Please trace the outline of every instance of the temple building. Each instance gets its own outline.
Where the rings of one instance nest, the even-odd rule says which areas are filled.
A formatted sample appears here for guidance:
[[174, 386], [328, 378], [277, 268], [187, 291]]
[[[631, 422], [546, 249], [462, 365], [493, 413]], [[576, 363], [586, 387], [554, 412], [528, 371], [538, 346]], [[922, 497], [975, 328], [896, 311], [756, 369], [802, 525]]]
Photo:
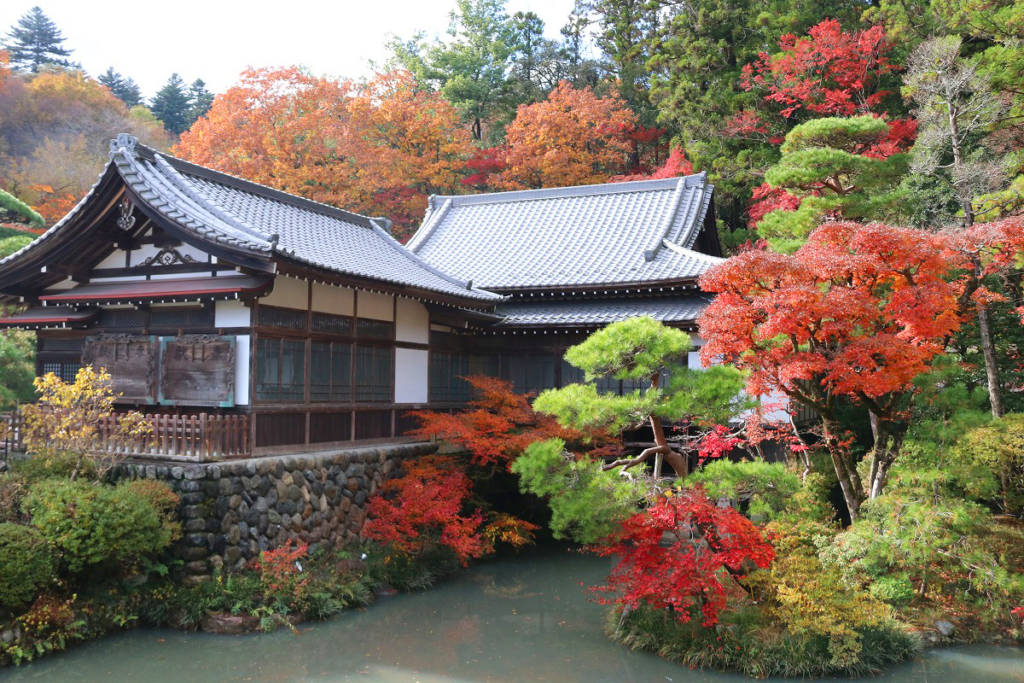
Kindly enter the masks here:
[[[328, 449], [345, 444], [401, 440], [414, 424], [406, 413], [421, 408], [456, 409], [470, 397], [465, 375], [488, 374], [509, 379], [518, 391], [535, 391], [580, 380], [578, 373], [560, 359], [566, 348], [607, 323], [643, 314], [691, 331], [708, 299], [699, 292], [696, 279], [722, 257], [714, 220], [713, 189], [703, 175], [591, 186], [432, 198], [424, 222], [406, 246], [392, 238], [388, 219], [362, 216], [191, 164], [142, 146], [130, 135], [111, 141], [110, 160], [95, 186], [69, 214], [27, 247], [0, 262], [0, 294], [9, 312], [0, 325], [37, 331], [37, 370], [70, 380], [84, 363], [108, 369], [122, 407], [147, 412], [162, 432], [148, 454], [195, 460]], [[631, 390], [610, 379], [606, 391]]]

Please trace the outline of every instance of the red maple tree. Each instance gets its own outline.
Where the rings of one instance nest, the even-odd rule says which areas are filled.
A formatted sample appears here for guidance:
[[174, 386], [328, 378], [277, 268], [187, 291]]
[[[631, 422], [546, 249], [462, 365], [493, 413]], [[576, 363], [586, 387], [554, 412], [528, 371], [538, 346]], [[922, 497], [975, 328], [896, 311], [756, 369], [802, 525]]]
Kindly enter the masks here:
[[381, 495], [372, 498], [369, 505], [369, 518], [364, 528], [364, 534], [367, 538], [388, 544], [398, 551], [413, 557], [419, 557], [426, 551], [439, 547], [448, 548], [464, 566], [469, 560], [487, 554], [489, 545], [481, 529], [485, 521], [485, 515], [479, 510], [466, 514], [463, 509], [472, 489], [472, 482], [455, 459], [443, 456], [428, 456], [409, 462], [405, 475], [388, 481], [381, 489]]
[[757, 526], [730, 507], [718, 507], [700, 488], [682, 489], [667, 497], [661, 497], [653, 506], [627, 519], [617, 537], [594, 549], [601, 555], [621, 558], [604, 584], [593, 590], [611, 596], [601, 598], [601, 602], [614, 602], [630, 610], [645, 604], [655, 609], [671, 609], [674, 616], [681, 621], [689, 621], [699, 614], [704, 625], [711, 626], [716, 623], [730, 593], [750, 569], [768, 567], [774, 558], [774, 551]]
[[[708, 343], [700, 350], [703, 363], [728, 362], [748, 371], [747, 391], [760, 397], [778, 392], [813, 410], [822, 418], [823, 436], [851, 514], [855, 518], [863, 500], [881, 494], [890, 468], [899, 454], [910, 417], [915, 377], [926, 371], [963, 320], [966, 257], [950, 249], [941, 235], [877, 224], [831, 223], [820, 226], [793, 256], [758, 250], [747, 251], [710, 270], [700, 279], [703, 290], [718, 295], [700, 319], [700, 334]], [[837, 413], [842, 400], [866, 407], [873, 414], [875, 440], [867, 459], [871, 466], [868, 481], [863, 483]]]
[[880, 88], [883, 77], [899, 68], [889, 57], [892, 47], [885, 37], [883, 26], [873, 26], [867, 29], [845, 32], [837, 19], [827, 19], [810, 28], [807, 36], [783, 35], [779, 42], [780, 52], [773, 54], [762, 52], [754, 63], [746, 65], [742, 70], [741, 85], [746, 89], [763, 89], [767, 91], [766, 100], [782, 106], [781, 115], [788, 118], [802, 109], [817, 116], [849, 116], [872, 112], [891, 91]]
[[431, 411], [420, 411], [409, 413], [420, 421], [420, 426], [410, 434], [419, 438], [443, 440], [467, 450], [470, 454], [474, 465], [485, 467], [499, 465], [507, 468], [516, 457], [531, 443], [557, 437], [569, 441], [577, 441], [580, 435], [560, 427], [552, 418], [536, 413], [530, 405], [530, 395], [516, 394], [508, 381], [486, 376], [469, 376], [464, 379], [472, 386], [473, 396], [466, 410], [455, 413]]

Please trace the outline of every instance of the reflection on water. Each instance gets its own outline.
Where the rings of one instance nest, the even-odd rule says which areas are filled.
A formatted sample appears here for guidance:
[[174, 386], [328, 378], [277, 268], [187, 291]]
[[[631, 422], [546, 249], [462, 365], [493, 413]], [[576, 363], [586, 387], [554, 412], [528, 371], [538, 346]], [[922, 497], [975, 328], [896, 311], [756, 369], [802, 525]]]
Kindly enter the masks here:
[[[268, 635], [236, 637], [142, 629], [98, 641], [20, 669], [0, 672], [0, 682], [55, 681], [62, 683], [93, 683], [135, 680], [150, 683], [293, 682], [446, 683], [551, 681], [556, 683], [641, 682], [691, 683], [741, 681], [743, 677], [691, 670], [646, 654], [634, 653], [608, 642], [602, 632], [604, 608], [589, 602], [581, 585], [599, 582], [608, 562], [563, 550], [547, 549], [482, 565], [467, 574], [422, 593], [386, 599], [368, 608], [302, 629], [300, 636], [284, 630]], [[893, 683], [1024, 683], [1024, 650], [974, 647], [933, 652], [886, 673], [881, 679]]]

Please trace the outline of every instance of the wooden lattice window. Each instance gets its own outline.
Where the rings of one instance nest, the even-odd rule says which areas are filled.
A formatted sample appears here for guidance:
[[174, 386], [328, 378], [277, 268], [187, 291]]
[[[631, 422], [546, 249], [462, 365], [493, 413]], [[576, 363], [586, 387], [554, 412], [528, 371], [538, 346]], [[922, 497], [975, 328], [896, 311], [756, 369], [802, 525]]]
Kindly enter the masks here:
[[262, 401], [300, 402], [304, 400], [305, 386], [305, 341], [270, 338], [259, 338], [257, 342], [256, 375], [255, 381], [256, 399]]
[[315, 342], [311, 344], [310, 400], [314, 402], [352, 402], [352, 344], [342, 343]]
[[355, 350], [355, 402], [391, 402], [394, 384], [394, 373], [392, 352], [391, 348], [362, 345], [356, 345]]

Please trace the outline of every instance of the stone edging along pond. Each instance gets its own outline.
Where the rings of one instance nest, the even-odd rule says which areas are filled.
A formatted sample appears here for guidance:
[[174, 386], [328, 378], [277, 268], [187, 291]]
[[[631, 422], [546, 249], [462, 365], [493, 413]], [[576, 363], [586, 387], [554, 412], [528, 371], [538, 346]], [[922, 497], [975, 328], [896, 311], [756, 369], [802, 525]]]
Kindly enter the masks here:
[[121, 479], [155, 479], [167, 483], [181, 498], [179, 510], [184, 536], [175, 551], [185, 564], [186, 583], [197, 583], [211, 578], [215, 568], [239, 569], [262, 551], [283, 545], [289, 540], [309, 545], [311, 552], [319, 548], [339, 548], [360, 539], [369, 500], [394, 471], [399, 461], [436, 452], [437, 444], [413, 443], [348, 449], [179, 466], [159, 464], [123, 463], [114, 476]]

